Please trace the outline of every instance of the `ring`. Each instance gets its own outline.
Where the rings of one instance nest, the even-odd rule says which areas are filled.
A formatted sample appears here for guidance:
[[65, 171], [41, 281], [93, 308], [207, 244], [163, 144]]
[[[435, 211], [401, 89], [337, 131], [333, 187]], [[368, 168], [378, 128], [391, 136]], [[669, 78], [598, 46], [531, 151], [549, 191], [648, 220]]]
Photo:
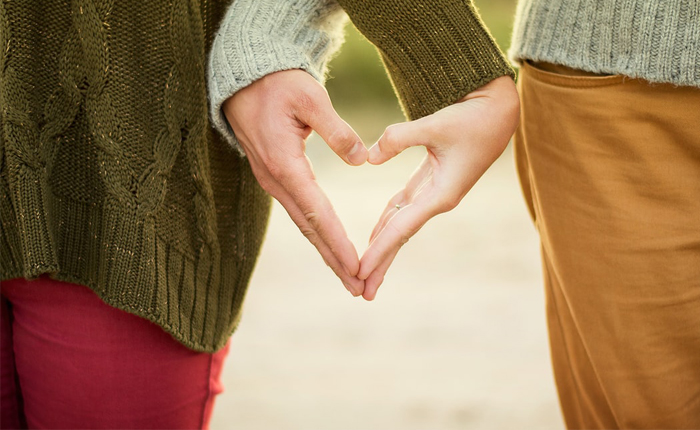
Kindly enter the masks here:
[[395, 207], [398, 211], [399, 210], [401, 209], [401, 205], [400, 204], [396, 204]]

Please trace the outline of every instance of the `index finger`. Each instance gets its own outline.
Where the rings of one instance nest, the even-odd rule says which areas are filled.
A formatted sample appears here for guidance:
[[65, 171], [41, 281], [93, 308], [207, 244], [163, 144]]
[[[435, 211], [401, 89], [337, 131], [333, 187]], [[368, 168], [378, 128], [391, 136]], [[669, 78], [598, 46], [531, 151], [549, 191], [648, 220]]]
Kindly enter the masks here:
[[305, 218], [293, 199], [286, 192], [283, 188], [279, 187], [279, 189], [275, 189], [273, 195], [287, 212], [302, 233], [316, 248], [326, 264], [330, 267], [350, 292], [355, 296], [362, 294], [364, 290], [364, 281], [360, 280], [353, 275], [348, 274], [346, 269], [344, 268], [328, 246], [320, 237], [316, 231], [309, 225]]
[[435, 208], [425, 202], [419, 201], [403, 207], [397, 212], [391, 218], [376, 236], [363, 255], [360, 266], [360, 270], [357, 276], [361, 279], [367, 279], [374, 270], [378, 267], [389, 257], [393, 258], [400, 247], [404, 245], [427, 221], [440, 212]]
[[288, 167], [288, 172], [280, 178], [279, 183], [294, 201], [311, 228], [316, 231], [321, 239], [330, 249], [350, 276], [356, 276], [359, 271], [359, 258], [356, 250], [348, 238], [347, 234], [330, 201], [316, 181], [307, 158], [305, 157], [291, 162]]

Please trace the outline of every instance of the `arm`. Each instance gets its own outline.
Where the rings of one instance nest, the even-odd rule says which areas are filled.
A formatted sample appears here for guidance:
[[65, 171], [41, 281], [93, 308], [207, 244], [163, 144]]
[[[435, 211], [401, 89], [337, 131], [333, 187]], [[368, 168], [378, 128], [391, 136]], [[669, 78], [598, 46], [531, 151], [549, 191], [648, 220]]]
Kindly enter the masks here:
[[509, 76], [497, 78], [469, 94], [457, 102], [432, 114], [416, 120], [390, 126], [370, 150], [369, 159], [370, 164], [382, 164], [408, 147], [421, 145], [427, 148], [426, 156], [405, 187], [390, 200], [370, 238], [370, 245], [362, 257], [359, 278], [365, 280], [364, 299], [373, 299], [399, 249], [428, 221], [434, 216], [454, 209], [483, 174], [504, 150], [518, 123], [519, 111], [519, 99], [514, 83]]
[[[421, 219], [410, 219], [411, 228], [400, 224], [400, 235], [381, 235], [388, 225], [394, 227], [391, 216], [383, 216], [373, 234], [373, 242], [363, 258], [361, 270], [356, 262], [356, 254], [332, 208], [313, 178], [313, 173], [303, 152], [303, 141], [313, 127], [348, 164], [362, 164], [367, 155], [357, 136], [333, 111], [326, 94], [310, 83], [306, 74], [298, 75], [301, 80], [293, 79], [299, 86], [286, 78], [291, 72], [270, 74], [227, 100], [224, 109], [238, 137], [244, 136], [246, 127], [261, 137], [248, 139], [248, 152], [252, 167], [263, 187], [280, 200], [302, 231], [312, 242], [348, 289], [356, 295], [365, 291], [365, 279], [373, 285], [363, 295], [369, 299], [373, 297], [398, 249], [428, 219], [440, 211], [420, 212]], [[501, 76], [513, 76], [513, 72], [480, 21], [471, 4], [456, 0], [435, 0], [427, 7], [416, 0], [340, 0], [356, 25], [378, 48], [388, 69], [404, 110], [411, 120], [435, 113], [437, 118], [460, 122], [459, 116], [446, 114], [443, 108], [464, 99], [476, 89]], [[263, 107], [268, 126], [281, 118], [299, 129], [289, 128], [295, 139], [286, 140], [277, 135], [273, 140], [265, 130], [251, 125], [251, 118], [261, 118], [254, 109]], [[444, 201], [455, 197], [440, 193], [427, 196], [434, 208], [449, 209]], [[489, 103], [506, 127], [513, 115], [513, 109], [500, 110], [498, 103]], [[283, 81], [299, 92], [284, 92], [287, 97], [274, 97]], [[274, 110], [266, 109], [263, 100], [285, 101]], [[488, 160], [485, 169], [495, 158], [492, 151], [480, 151]], [[301, 182], [290, 188], [289, 177], [302, 178]], [[510, 98], [502, 100], [506, 106], [513, 105], [512, 92]], [[490, 140], [487, 145], [496, 148], [503, 143]], [[377, 165], [383, 161], [375, 155], [370, 161]], [[466, 182], [457, 179], [466, 194]], [[449, 127], [454, 132], [464, 132], [457, 127]], [[251, 157], [260, 148], [263, 155]], [[464, 161], [453, 157], [449, 161], [459, 163]], [[225, 133], [232, 133], [228, 128], [218, 127]], [[214, 108], [213, 115], [217, 115], [220, 109]], [[292, 145], [279, 145], [288, 140]], [[333, 3], [318, 1], [319, 5]], [[295, 160], [294, 167], [287, 160]], [[291, 0], [282, 4], [298, 3]], [[403, 129], [402, 124], [392, 129]]]
[[253, 172], [263, 188], [281, 203], [301, 231], [318, 250], [323, 258], [353, 295], [361, 295], [365, 283], [356, 277], [359, 270], [359, 258], [331, 204], [315, 180], [312, 168], [304, 152], [306, 139], [314, 129], [342, 159], [352, 165], [363, 164], [367, 158], [367, 150], [353, 130], [337, 115], [322, 84], [327, 60], [342, 42], [342, 29], [346, 16], [334, 0], [236, 0], [229, 9], [213, 44], [209, 64], [209, 88], [213, 123], [232, 145], [248, 158]]
[[348, 13], [354, 24], [379, 50], [405, 113], [411, 121], [390, 126], [370, 150], [369, 159], [370, 164], [382, 164], [409, 146], [423, 145], [427, 148], [426, 157], [404, 188], [391, 199], [370, 237], [370, 245], [363, 256], [358, 277], [365, 281], [364, 299], [373, 299], [399, 249], [431, 218], [455, 207], [505, 148], [517, 124], [519, 113], [519, 102], [513, 79], [514, 73], [483, 24], [470, 0], [433, 0], [429, 2], [418, 0], [338, 0]]
[[304, 70], [323, 84], [329, 60], [343, 42], [343, 29], [347, 16], [334, 0], [235, 0], [228, 9], [212, 45], [208, 66], [208, 88], [210, 100], [210, 112], [213, 124], [232, 146], [242, 152], [223, 110], [224, 102], [239, 91], [266, 76], [276, 72], [297, 69]]
[[479, 17], [471, 0], [338, 0], [360, 32], [377, 47], [388, 72], [405, 114], [412, 120], [434, 113], [462, 99], [468, 94], [500, 76], [516, 77], [514, 72]]

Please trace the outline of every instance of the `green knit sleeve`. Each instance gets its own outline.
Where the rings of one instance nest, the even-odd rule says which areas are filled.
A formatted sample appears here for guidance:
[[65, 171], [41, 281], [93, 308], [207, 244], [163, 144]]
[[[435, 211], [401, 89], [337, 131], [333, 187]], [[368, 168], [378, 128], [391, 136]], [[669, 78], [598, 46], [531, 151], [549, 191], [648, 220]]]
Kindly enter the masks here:
[[388, 71], [404, 112], [411, 119], [416, 119], [434, 112], [455, 102], [474, 90], [498, 77], [506, 75], [514, 77], [514, 72], [484, 25], [470, 0], [338, 0], [358, 30], [376, 46]]

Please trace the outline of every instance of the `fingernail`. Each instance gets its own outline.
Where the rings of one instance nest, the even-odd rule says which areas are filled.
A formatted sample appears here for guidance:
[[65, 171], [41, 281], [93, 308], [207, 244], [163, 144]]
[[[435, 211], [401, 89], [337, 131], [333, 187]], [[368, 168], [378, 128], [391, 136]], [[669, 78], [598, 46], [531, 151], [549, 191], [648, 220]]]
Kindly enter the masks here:
[[367, 152], [364, 146], [361, 142], [357, 142], [353, 147], [348, 154], [348, 160], [354, 165], [360, 165], [364, 163], [367, 159]]
[[356, 293], [350, 284], [343, 282], [343, 284], [348, 291], [355, 297], [357, 297], [358, 296], [357, 291]]
[[379, 157], [381, 152], [379, 147], [378, 143], [375, 143], [369, 150], [369, 159], [377, 159], [377, 157]]

